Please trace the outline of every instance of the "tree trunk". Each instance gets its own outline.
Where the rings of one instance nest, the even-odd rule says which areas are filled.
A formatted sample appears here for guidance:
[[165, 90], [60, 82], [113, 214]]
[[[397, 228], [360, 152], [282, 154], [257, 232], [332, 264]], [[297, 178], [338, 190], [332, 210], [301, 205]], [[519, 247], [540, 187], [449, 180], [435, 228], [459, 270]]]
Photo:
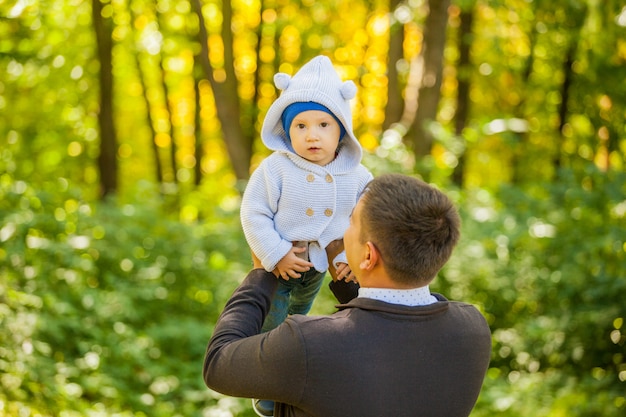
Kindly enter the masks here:
[[[260, 22], [256, 29], [255, 34], [256, 43], [255, 47], [256, 65], [256, 70], [254, 73], [254, 79], [253, 83], [254, 87], [254, 94], [251, 101], [246, 106], [246, 112], [249, 116], [243, 121], [244, 137], [250, 139], [250, 151], [252, 155], [253, 141], [255, 137], [256, 133], [255, 125], [260, 112], [258, 104], [260, 97], [261, 67], [264, 63], [260, 59], [263, 40], [264, 21], [260, 18]], [[266, 9], [265, 1], [262, 0], [261, 3], [259, 12], [261, 17]]]
[[[403, 49], [404, 35], [404, 25], [399, 22], [390, 27], [387, 79], [388, 79], [387, 96], [388, 100], [385, 109], [385, 119], [382, 127], [384, 131], [401, 119], [403, 111], [403, 102], [402, 88], [399, 83], [397, 67], [398, 62], [404, 57]], [[389, 13], [392, 15], [400, 3], [400, 0], [390, 0], [389, 9]]]
[[568, 49], [566, 58], [562, 68], [564, 76], [563, 82], [561, 86], [561, 102], [558, 109], [559, 121], [559, 133], [558, 142], [554, 154], [552, 163], [556, 173], [561, 168], [561, 151], [563, 139], [563, 130], [567, 121], [569, 95], [569, 91], [573, 76], [574, 76], [572, 67], [576, 51], [578, 45], [576, 41], [572, 41], [572, 43]]
[[433, 138], [428, 128], [428, 123], [436, 120], [439, 100], [443, 65], [443, 54], [446, 37], [446, 30], [450, 0], [429, 0], [429, 14], [425, 21], [423, 45], [421, 53], [423, 60], [423, 72], [418, 94], [417, 111], [411, 127], [411, 139], [413, 151], [417, 160], [429, 154], [432, 146]]
[[174, 119], [172, 109], [169, 100], [169, 90], [166, 81], [166, 72], [163, 63], [163, 58], [161, 54], [163, 52], [160, 52], [158, 57], [159, 63], [160, 81], [163, 94], [164, 105], [167, 113], [168, 121], [168, 126], [166, 134], [170, 137], [170, 147], [169, 152], [172, 175], [171, 181], [175, 184], [177, 183], [177, 170], [178, 170], [176, 158], [177, 149], [174, 130]]
[[102, 198], [115, 193], [118, 185], [117, 141], [113, 117], [113, 85], [112, 62], [112, 19], [102, 17], [102, 4], [100, 0], [92, 0], [92, 18], [96, 36], [98, 55], [100, 66], [99, 80], [100, 96], [100, 107], [98, 113], [98, 119], [100, 130], [100, 153], [98, 157], [98, 165], [100, 176], [101, 194]]
[[200, 56], [196, 55], [194, 58], [194, 82], [195, 104], [194, 116], [195, 120], [194, 133], [195, 140], [194, 153], [195, 160], [194, 171], [194, 184], [199, 187], [202, 177], [203, 139], [201, 117], [201, 93], [200, 86], [202, 69], [200, 63]]
[[[155, 176], [160, 187], [163, 182], [163, 178], [162, 165], [159, 154], [159, 151], [156, 140], [156, 134], [154, 121], [152, 117], [151, 107], [148, 95], [148, 87], [146, 83], [144, 72], [141, 65], [141, 52], [136, 50], [134, 54], [135, 62], [137, 68], [139, 81], [142, 89], [142, 95], [146, 108], [146, 123], [151, 134], [151, 146], [153, 154], [155, 170]], [[131, 4], [129, 8], [132, 21], [135, 22], [137, 16]], [[130, 28], [134, 28], [134, 24], [132, 24]]]
[[156, 140], [156, 134], [154, 122], [152, 115], [150, 102], [148, 98], [147, 87], [141, 64], [140, 53], [136, 52], [135, 55], [139, 78], [143, 93], [143, 97], [146, 108], [146, 122], [151, 133], [151, 143], [153, 152], [153, 156], [155, 164], [155, 173], [158, 184], [162, 186], [163, 178], [162, 166], [160, 158], [158, 146]]
[[[523, 87], [528, 86], [528, 82], [532, 73], [535, 59], [534, 56], [538, 35], [536, 25], [532, 24], [528, 38], [530, 54], [526, 60], [521, 79], [522, 83], [520, 90], [521, 92], [521, 98], [515, 110], [515, 117], [521, 119], [525, 119], [525, 113], [524, 109], [527, 97], [525, 93], [528, 89]], [[511, 163], [511, 183], [516, 184], [523, 180], [522, 172], [524, 169], [522, 166], [523, 155], [528, 139], [528, 133], [519, 132], [514, 134], [516, 139], [515, 144], [512, 150]], [[532, 12], [537, 13], [536, 10]]]
[[[166, 80], [166, 72], [163, 61], [163, 49], [161, 48], [158, 55], [158, 59], [160, 75], [161, 86], [164, 98], [164, 104], [169, 120], [169, 126], [167, 134], [170, 136], [170, 162], [172, 173], [172, 181], [175, 185], [177, 182], [177, 176], [178, 166], [176, 158], [177, 148], [175, 139], [174, 118], [172, 108], [169, 99], [169, 89]], [[155, 12], [159, 29], [164, 39], [162, 19], [161, 14], [157, 9]]]
[[[454, 123], [455, 125], [455, 133], [463, 142], [463, 130], [465, 129], [469, 115], [469, 110], [470, 102], [469, 95], [471, 83], [470, 80], [472, 64], [470, 54], [472, 41], [473, 5], [467, 10], [462, 10], [460, 14], [460, 24], [458, 36], [459, 59], [457, 67], [458, 90], [457, 91], [457, 103]], [[457, 165], [454, 169], [452, 176], [453, 181], [458, 187], [462, 187], [464, 179], [465, 152], [466, 146], [457, 157], [458, 161]]]
[[232, 14], [231, 4], [227, 1], [223, 2], [223, 19], [222, 38], [224, 45], [224, 62], [225, 80], [215, 80], [214, 72], [209, 60], [208, 37], [202, 11], [202, 5], [200, 0], [192, 0], [192, 4], [199, 20], [199, 27], [198, 38], [202, 48], [201, 63], [205, 74], [212, 88], [218, 118], [220, 122], [227, 151], [236, 176], [238, 180], [245, 180], [249, 178], [250, 162], [252, 151], [252, 138], [244, 135], [241, 125], [240, 107], [237, 88], [238, 84], [235, 77], [233, 57], [231, 24]]
[[562, 69], [563, 73], [563, 82], [561, 86], [561, 100], [558, 111], [559, 119], [559, 134], [557, 146], [552, 161], [554, 169], [557, 174], [562, 165], [565, 155], [562, 151], [563, 139], [563, 131], [567, 122], [569, 110], [569, 104], [570, 90], [575, 74], [573, 69], [582, 29], [585, 23], [588, 11], [586, 5], [579, 8], [575, 7], [568, 12], [567, 25], [571, 32], [571, 36], [566, 57], [563, 63]]

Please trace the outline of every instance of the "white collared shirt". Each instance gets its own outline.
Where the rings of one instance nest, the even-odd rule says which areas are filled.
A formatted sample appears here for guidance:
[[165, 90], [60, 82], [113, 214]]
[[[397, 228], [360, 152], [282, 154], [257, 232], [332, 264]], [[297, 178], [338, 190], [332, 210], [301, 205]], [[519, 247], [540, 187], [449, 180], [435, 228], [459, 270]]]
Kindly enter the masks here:
[[423, 306], [432, 304], [438, 301], [430, 292], [428, 285], [423, 287], [411, 289], [394, 289], [372, 288], [359, 287], [358, 294], [358, 298], [369, 298], [393, 304], [412, 306]]

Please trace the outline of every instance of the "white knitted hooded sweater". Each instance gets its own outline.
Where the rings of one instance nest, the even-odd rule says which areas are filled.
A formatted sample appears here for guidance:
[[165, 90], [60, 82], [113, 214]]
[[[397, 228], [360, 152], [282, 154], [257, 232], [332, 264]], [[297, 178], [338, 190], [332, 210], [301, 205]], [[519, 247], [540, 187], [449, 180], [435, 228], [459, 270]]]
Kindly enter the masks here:
[[[276, 86], [284, 91], [268, 110], [262, 129], [262, 141], [273, 153], [261, 162], [251, 176], [243, 196], [241, 208], [241, 220], [244, 233], [250, 247], [267, 271], [273, 271], [278, 263], [291, 249], [293, 241], [310, 241], [309, 257], [315, 269], [321, 272], [329, 269], [325, 249], [331, 241], [343, 238], [353, 208], [373, 176], [361, 163], [362, 149], [352, 130], [352, 120], [349, 100], [355, 96], [356, 88], [351, 81], [341, 82], [328, 57], [318, 56], [307, 63], [292, 78], [282, 72], [274, 76]], [[340, 142], [335, 159], [324, 167], [308, 161], [295, 153], [282, 126], [281, 116], [285, 108], [293, 102], [312, 102], [324, 105], [339, 119], [346, 129], [346, 133]], [[346, 262], [344, 252], [334, 259], [333, 263]]]

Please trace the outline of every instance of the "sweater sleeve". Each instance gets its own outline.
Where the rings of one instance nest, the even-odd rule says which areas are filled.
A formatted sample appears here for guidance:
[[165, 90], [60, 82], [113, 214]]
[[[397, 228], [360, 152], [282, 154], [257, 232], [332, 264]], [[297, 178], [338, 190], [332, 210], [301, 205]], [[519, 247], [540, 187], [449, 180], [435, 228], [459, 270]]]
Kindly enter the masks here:
[[302, 394], [306, 373], [305, 349], [302, 335], [295, 323], [284, 323], [272, 331], [260, 334], [262, 323], [270, 307], [272, 297], [278, 282], [274, 275], [261, 269], [251, 271], [227, 303], [216, 324], [214, 332], [208, 344], [203, 367], [204, 381], [209, 388], [230, 396], [273, 399], [277, 401], [292, 403], [297, 402]]
[[270, 163], [270, 158], [266, 158], [253, 173], [249, 181], [243, 196], [240, 212], [242, 228], [249, 246], [267, 271], [273, 271], [280, 260], [285, 256], [292, 246], [290, 242], [282, 238], [276, 229], [274, 218], [278, 208], [278, 202], [281, 196], [282, 186], [279, 176], [271, 172]]

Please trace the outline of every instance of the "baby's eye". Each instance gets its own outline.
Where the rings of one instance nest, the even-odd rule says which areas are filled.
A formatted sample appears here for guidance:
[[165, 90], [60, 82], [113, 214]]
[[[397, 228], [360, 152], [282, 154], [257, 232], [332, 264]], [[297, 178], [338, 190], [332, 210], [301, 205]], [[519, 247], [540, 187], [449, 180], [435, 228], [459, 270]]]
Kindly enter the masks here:
[[303, 123], [299, 123], [294, 126], [298, 129], [304, 129], [305, 127], [305, 125]]
[[321, 128], [322, 127], [326, 127], [329, 126], [329, 123], [327, 122], [324, 122], [320, 123]]

